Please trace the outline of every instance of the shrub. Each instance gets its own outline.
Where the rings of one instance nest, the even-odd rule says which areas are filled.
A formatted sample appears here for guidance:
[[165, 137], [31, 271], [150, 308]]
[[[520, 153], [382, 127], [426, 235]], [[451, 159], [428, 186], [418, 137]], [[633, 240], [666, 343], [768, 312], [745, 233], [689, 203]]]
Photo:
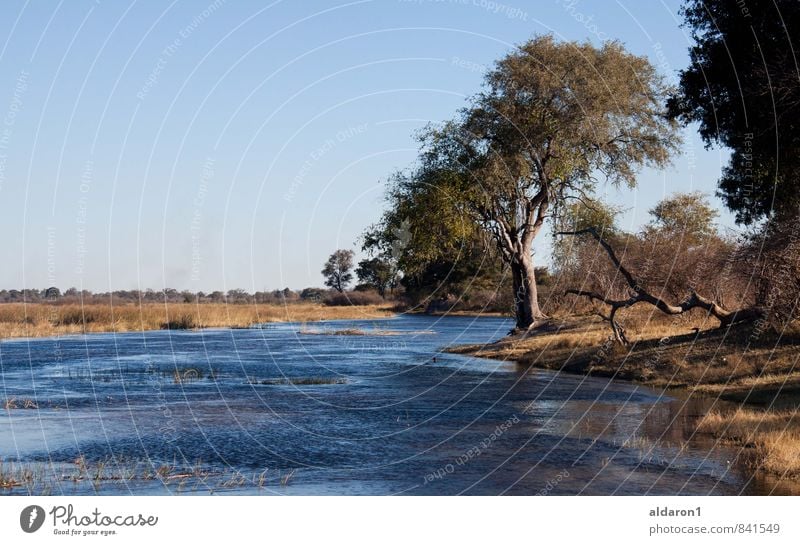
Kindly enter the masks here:
[[322, 302], [328, 306], [351, 306], [378, 305], [385, 302], [383, 298], [375, 292], [366, 291], [335, 293], [327, 296]]
[[194, 329], [200, 327], [194, 316], [190, 314], [184, 314], [180, 316], [169, 320], [161, 324], [161, 329], [176, 330]]
[[317, 288], [304, 288], [300, 294], [300, 299], [304, 301], [309, 301], [318, 302], [322, 300], [325, 296], [327, 292], [323, 289]]
[[59, 317], [57, 325], [81, 325], [91, 323], [96, 320], [95, 312], [93, 310], [82, 307], [79, 307], [67, 310]]

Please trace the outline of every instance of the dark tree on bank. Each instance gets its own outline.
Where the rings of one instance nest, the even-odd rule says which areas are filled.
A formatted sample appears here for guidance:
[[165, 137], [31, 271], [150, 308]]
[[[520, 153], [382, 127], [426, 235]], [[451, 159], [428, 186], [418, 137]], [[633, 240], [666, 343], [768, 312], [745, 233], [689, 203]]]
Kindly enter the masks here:
[[324, 284], [342, 293], [353, 278], [352, 272], [353, 266], [354, 252], [351, 250], [338, 249], [329, 258], [321, 272], [326, 279]]
[[486, 87], [457, 118], [439, 127], [429, 128], [423, 136], [423, 149], [416, 168], [401, 178], [400, 188], [407, 193], [431, 191], [430, 186], [452, 198], [450, 207], [490, 237], [512, 276], [517, 331], [527, 331], [543, 314], [538, 304], [532, 244], [548, 218], [570, 199], [584, 199], [602, 181], [633, 187], [638, 166], [664, 166], [679, 143], [674, 124], [666, 118], [665, 105], [669, 90], [648, 59], [630, 54], [618, 43], [607, 43], [599, 49], [588, 43], [558, 42], [549, 35], [532, 39], [499, 61], [486, 78]]
[[441, 179], [437, 173], [431, 172], [426, 180], [421, 172], [400, 172], [391, 177], [387, 200], [387, 209], [379, 223], [370, 227], [364, 235], [363, 250], [391, 264], [398, 282], [404, 289], [404, 296], [415, 307], [424, 308], [439, 301], [462, 300], [469, 296], [468, 292], [497, 289], [502, 281], [502, 269], [492, 243], [473, 220], [463, 210], [459, 194], [452, 192], [458, 189], [457, 184]]
[[800, 47], [800, 3], [795, 0], [749, 0], [745, 3], [726, 0], [689, 0], [684, 7], [685, 26], [690, 29], [695, 43], [690, 50], [690, 66], [680, 73], [680, 90], [669, 102], [670, 113], [685, 123], [698, 122], [701, 136], [707, 145], [719, 144], [731, 149], [732, 156], [719, 181], [719, 193], [728, 207], [736, 213], [738, 222], [748, 224], [771, 215], [796, 217], [800, 199], [800, 182], [797, 174], [800, 167], [800, 70], [796, 54]]
[[397, 272], [395, 267], [390, 260], [377, 257], [360, 261], [356, 270], [356, 274], [361, 284], [375, 289], [381, 297], [385, 297], [386, 291], [395, 287], [397, 282]]

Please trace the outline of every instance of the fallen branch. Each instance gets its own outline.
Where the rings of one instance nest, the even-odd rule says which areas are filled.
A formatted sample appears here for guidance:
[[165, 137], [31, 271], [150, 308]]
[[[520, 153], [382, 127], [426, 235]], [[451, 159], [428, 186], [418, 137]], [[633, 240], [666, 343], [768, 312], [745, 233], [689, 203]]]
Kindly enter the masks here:
[[622, 308], [627, 308], [642, 302], [651, 304], [664, 313], [670, 315], [676, 315], [684, 313], [696, 308], [700, 308], [705, 310], [720, 322], [720, 327], [725, 327], [738, 323], [753, 322], [763, 317], [763, 310], [756, 307], [746, 308], [733, 311], [729, 311], [715, 301], [705, 298], [692, 289], [687, 299], [677, 305], [671, 304], [659, 297], [652, 295], [639, 283], [631, 272], [624, 266], [611, 245], [601, 236], [594, 227], [573, 231], [560, 231], [555, 234], [577, 236], [587, 234], [591, 235], [602, 247], [633, 293], [628, 299], [612, 299], [597, 292], [573, 289], [568, 289], [565, 293], [583, 297], [609, 305], [611, 309], [608, 317], [602, 316], [609, 321], [616, 341], [622, 344], [627, 344], [623, 329], [615, 320], [617, 311]]

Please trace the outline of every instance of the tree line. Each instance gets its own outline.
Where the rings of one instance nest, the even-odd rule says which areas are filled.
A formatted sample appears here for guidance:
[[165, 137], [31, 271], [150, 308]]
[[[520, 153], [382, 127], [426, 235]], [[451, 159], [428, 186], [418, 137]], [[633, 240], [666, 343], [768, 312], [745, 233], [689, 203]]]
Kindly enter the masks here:
[[106, 292], [95, 292], [73, 288], [62, 291], [56, 286], [44, 289], [0, 290], [0, 303], [90, 304], [173, 303], [182, 303], [255, 304], [320, 303], [331, 305], [350, 304], [373, 304], [383, 302], [379, 297], [352, 297], [350, 302], [337, 298], [337, 291], [313, 287], [296, 290], [286, 288], [279, 290], [248, 292], [243, 289], [233, 289], [225, 291], [198, 292], [168, 288], [161, 290], [118, 290]]
[[[671, 87], [646, 57], [632, 54], [619, 42], [592, 43], [556, 40], [552, 35], [536, 36], [499, 60], [485, 77], [484, 85], [451, 120], [427, 126], [419, 135], [420, 148], [416, 163], [388, 177], [386, 213], [363, 235], [362, 248], [369, 257], [358, 264], [359, 286], [371, 286], [383, 295], [398, 288], [411, 304], [466, 297], [485, 288], [503, 293], [516, 322], [515, 332], [526, 332], [548, 318], [548, 311], [575, 299], [589, 303], [610, 322], [618, 342], [626, 340], [616, 312], [643, 303], [671, 316], [700, 309], [724, 326], [745, 321], [783, 326], [795, 317], [800, 294], [800, 194], [796, 164], [800, 139], [800, 70], [792, 55], [800, 21], [800, 3], [787, 0], [753, 0], [744, 11], [723, 0], [688, 0], [681, 11], [692, 40], [689, 66], [679, 73], [679, 85]], [[617, 212], [597, 197], [600, 187], [634, 188], [641, 167], [667, 168], [680, 148], [682, 126], [696, 127], [706, 144], [727, 147], [732, 153], [718, 181], [718, 195], [741, 227], [737, 234], [720, 234], [713, 222], [716, 212], [701, 194], [672, 194], [650, 211], [653, 220], [638, 233], [623, 233], [614, 223]], [[555, 238], [548, 283], [556, 286], [542, 297], [532, 242], [541, 237], [547, 221]], [[333, 288], [342, 291], [352, 280], [353, 252], [341, 249], [322, 270]]]

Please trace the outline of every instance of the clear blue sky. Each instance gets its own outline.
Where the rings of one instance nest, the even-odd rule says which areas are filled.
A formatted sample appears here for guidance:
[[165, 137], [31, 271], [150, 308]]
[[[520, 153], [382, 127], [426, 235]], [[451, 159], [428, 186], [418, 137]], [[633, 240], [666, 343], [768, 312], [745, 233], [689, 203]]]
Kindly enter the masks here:
[[[117, 2], [87, 0], [6, 2], [0, 30], [0, 227], [4, 240], [0, 248], [0, 287], [80, 287], [95, 290], [171, 287], [196, 290], [243, 288], [247, 291], [322, 284], [319, 270], [331, 250], [351, 247], [365, 227], [378, 219], [382, 208], [383, 183], [390, 171], [410, 165], [417, 149], [412, 135], [427, 122], [448, 119], [480, 85], [484, 67], [535, 34], [550, 32], [563, 39], [620, 40], [633, 52], [649, 56], [670, 78], [687, 63], [688, 37], [679, 26], [678, 1], [543, 0], [534, 2], [470, 0], [275, 1], [268, 3], [226, 0]], [[712, 193], [727, 152], [705, 149], [693, 132], [688, 130], [684, 153], [667, 172], [642, 172], [638, 191], [610, 190], [606, 197], [627, 207], [623, 225], [631, 230], [646, 221], [647, 209], [669, 192], [696, 189]], [[537, 244], [538, 262], [547, 260], [547, 240]], [[721, 224], [732, 225], [730, 214], [722, 213]]]

